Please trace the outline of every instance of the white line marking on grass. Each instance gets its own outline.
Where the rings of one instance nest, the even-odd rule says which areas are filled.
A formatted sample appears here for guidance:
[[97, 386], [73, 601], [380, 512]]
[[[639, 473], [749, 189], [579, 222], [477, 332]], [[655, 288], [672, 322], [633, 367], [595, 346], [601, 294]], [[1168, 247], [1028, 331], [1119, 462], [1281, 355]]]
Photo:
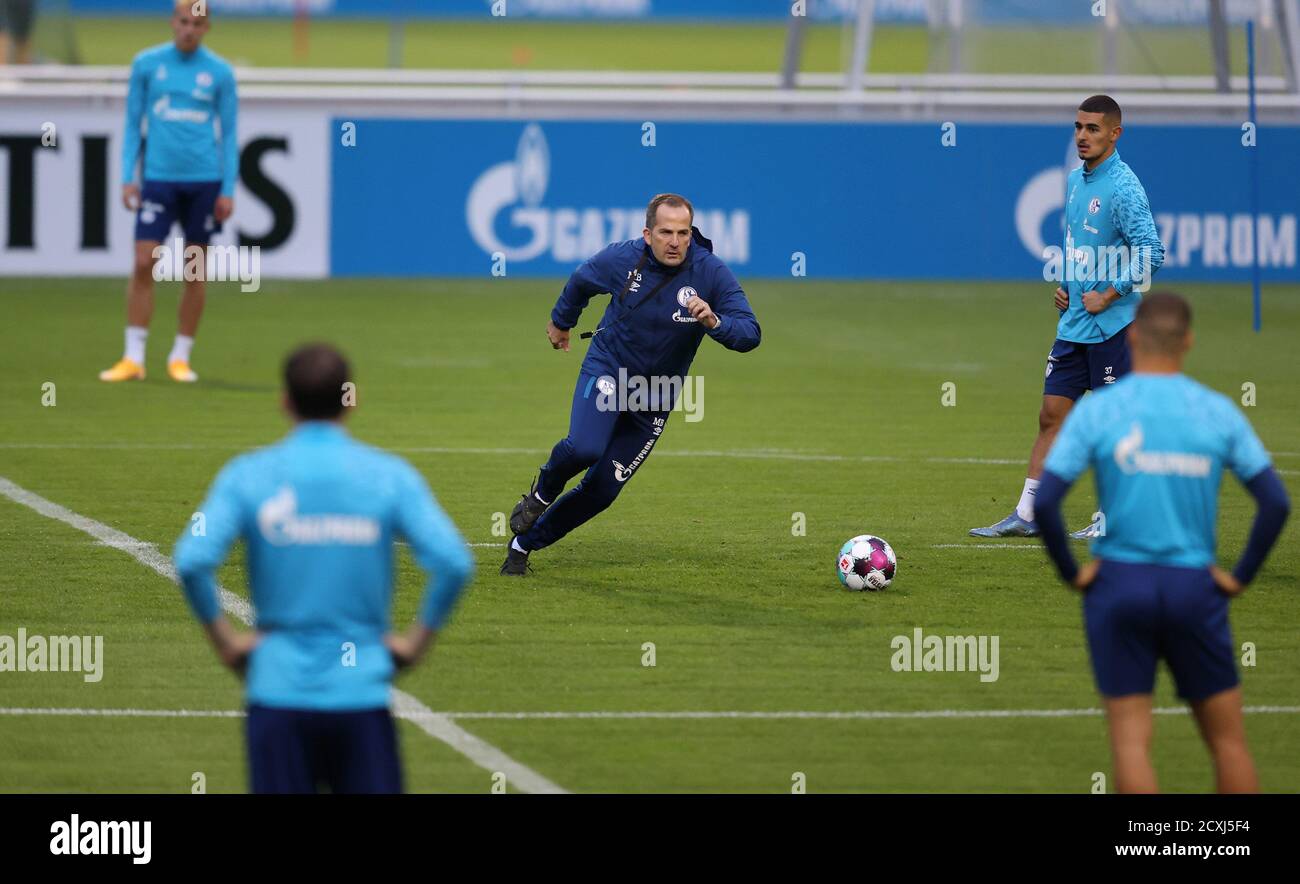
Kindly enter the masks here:
[[803, 452], [756, 450], [663, 450], [656, 453], [660, 456], [696, 458], [707, 457], [738, 459], [762, 459], [821, 462], [904, 462], [907, 458], [879, 455], [843, 455]]
[[[440, 714], [459, 719], [551, 720], [610, 719], [693, 720], [733, 719], [758, 720], [890, 720], [913, 719], [994, 719], [1093, 717], [1105, 715], [1098, 707], [1077, 709], [940, 710], [891, 711], [887, 710], [815, 711], [634, 711], [615, 712], [601, 711], [577, 712], [446, 712]], [[1253, 714], [1300, 714], [1300, 706], [1247, 706], [1243, 711]], [[1188, 707], [1158, 707], [1152, 713], [1162, 715], [1179, 715], [1188, 713]]]
[[[659, 456], [678, 457], [713, 457], [739, 459], [772, 459], [802, 461], [900, 462], [909, 459], [889, 456], [840, 455], [781, 450], [687, 450], [661, 451]], [[197, 450], [240, 451], [251, 450], [256, 446], [147, 443], [23, 443], [0, 443], [0, 449], [63, 450], [135, 450], [146, 451], [171, 450], [184, 451]], [[487, 455], [495, 456], [516, 455], [536, 456], [549, 454], [551, 449], [515, 447], [486, 447], [398, 446], [385, 449], [396, 453], [409, 454]], [[1008, 463], [1023, 463], [1022, 458]]]
[[[937, 457], [907, 457], [880, 455], [842, 455], [800, 451], [796, 449], [739, 449], [735, 450], [660, 450], [657, 456], [664, 457], [747, 459], [761, 459], [813, 462], [875, 462], [994, 465], [1022, 465], [1028, 462], [1023, 458]], [[0, 442], [0, 450], [95, 450], [190, 451], [194, 450], [239, 451], [252, 450], [259, 446], [150, 443], [38, 443]], [[489, 455], [494, 456], [521, 455], [535, 456], [549, 454], [550, 449], [517, 447], [473, 447], [411, 446], [386, 449], [403, 454]], [[1300, 457], [1298, 452], [1269, 452], [1274, 457]], [[1295, 471], [1278, 471], [1284, 475], [1296, 475]]]
[[[432, 711], [413, 696], [394, 688], [392, 692], [394, 714], [410, 720], [429, 735], [445, 743], [485, 770], [505, 773], [508, 782], [524, 792], [561, 793], [566, 790], [487, 743], [460, 728], [446, 716]], [[0, 477], [0, 494], [47, 517], [67, 524], [89, 535], [104, 544], [124, 552], [172, 582], [177, 582], [177, 574], [170, 558], [158, 551], [154, 545], [137, 539], [109, 526], [71, 511], [17, 485], [4, 477]], [[219, 586], [220, 606], [247, 624], [253, 623], [253, 609], [247, 600]]]
[[1040, 544], [975, 544], [952, 543], [948, 544], [932, 544], [930, 548], [935, 549], [962, 549], [1037, 550], [1043, 550], [1044, 546]]
[[185, 710], [113, 708], [62, 708], [54, 707], [34, 708], [0, 707], [0, 715], [19, 716], [78, 716], [101, 717], [191, 718], [243, 718], [247, 714], [242, 710]]
[[31, 443], [7, 442], [0, 444], [0, 449], [13, 450], [167, 450], [243, 450], [242, 446], [218, 446], [175, 443]]
[[[505, 712], [452, 712], [412, 711], [403, 717], [416, 722], [426, 718], [439, 722], [452, 719], [504, 720], [896, 720], [919, 719], [1004, 719], [1101, 717], [1105, 712], [1097, 708], [1070, 709], [940, 710], [889, 711], [885, 710], [817, 711], [527, 711]], [[162, 718], [241, 718], [246, 714], [241, 710], [173, 710], [65, 708], [32, 708], [0, 707], [0, 715], [23, 716], [157, 717]], [[1300, 714], [1300, 706], [1261, 706], [1244, 706], [1246, 714]], [[1182, 715], [1190, 712], [1187, 706], [1153, 708], [1153, 713], [1159, 715]]]
[[520, 791], [541, 794], [568, 794], [566, 790], [510, 757], [493, 745], [484, 741], [457, 725], [450, 716], [430, 710], [414, 697], [401, 691], [393, 689], [393, 706], [395, 714], [410, 721], [431, 736], [447, 744], [485, 770], [505, 772], [508, 783]]
[[[471, 548], [492, 547], [503, 547], [507, 544], [503, 542], [481, 542], [477, 543], [467, 543], [466, 545]], [[398, 540], [394, 542], [396, 545], [409, 548], [409, 542]]]

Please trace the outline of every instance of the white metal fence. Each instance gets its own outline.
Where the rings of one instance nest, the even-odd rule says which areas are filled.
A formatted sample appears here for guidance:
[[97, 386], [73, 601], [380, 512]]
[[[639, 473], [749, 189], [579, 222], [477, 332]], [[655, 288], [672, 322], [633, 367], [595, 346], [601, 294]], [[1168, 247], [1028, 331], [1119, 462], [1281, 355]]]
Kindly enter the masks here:
[[[1150, 121], [1245, 121], [1247, 112], [1246, 78], [1232, 77], [1230, 93], [1217, 92], [1212, 76], [999, 75], [981, 74], [864, 74], [861, 89], [846, 89], [841, 74], [800, 73], [794, 89], [781, 88], [779, 73], [753, 73], [241, 68], [237, 72], [243, 102], [333, 108], [342, 113], [364, 110], [373, 114], [452, 116], [643, 116], [650, 113], [688, 118], [749, 119], [987, 119], [991, 117], [1057, 119], [1090, 93], [1109, 91], [1133, 116]], [[0, 74], [0, 102], [22, 105], [75, 97], [117, 102], [124, 98], [128, 73], [125, 67], [49, 66], [4, 69]], [[1260, 122], [1300, 123], [1300, 95], [1288, 92], [1282, 77], [1261, 77], [1257, 83]]]

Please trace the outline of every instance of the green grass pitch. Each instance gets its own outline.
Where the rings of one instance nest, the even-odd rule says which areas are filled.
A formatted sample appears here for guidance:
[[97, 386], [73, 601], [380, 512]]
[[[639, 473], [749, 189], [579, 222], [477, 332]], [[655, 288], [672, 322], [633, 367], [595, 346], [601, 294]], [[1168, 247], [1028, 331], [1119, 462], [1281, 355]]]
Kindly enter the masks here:
[[[671, 419], [661, 443], [611, 510], [534, 558], [535, 574], [521, 583], [496, 576], [503, 549], [477, 546], [478, 576], [428, 661], [398, 683], [436, 711], [481, 712], [1069, 710], [1095, 707], [1077, 597], [1056, 583], [1045, 556], [1027, 540], [987, 546], [965, 534], [1006, 514], [1020, 490], [1055, 319], [1049, 287], [1032, 284], [843, 283], [747, 280], [765, 335], [759, 350], [736, 355], [706, 340], [693, 369], [706, 380], [703, 421]], [[470, 543], [494, 543], [494, 513], [507, 512], [565, 426], [583, 343], [567, 354], [551, 351], [541, 332], [559, 281], [502, 280], [269, 282], [256, 295], [214, 285], [194, 356], [199, 385], [168, 381], [162, 362], [175, 327], [176, 285], [160, 286], [146, 382], [108, 387], [94, 378], [121, 350], [123, 280], [5, 280], [1, 297], [8, 326], [0, 383], [0, 477], [169, 552], [220, 465], [240, 450], [274, 441], [286, 431], [278, 409], [277, 368], [288, 347], [310, 338], [332, 339], [355, 363], [359, 403], [348, 424], [360, 439], [401, 451], [421, 470]], [[1085, 792], [1110, 765], [1101, 718], [461, 720], [462, 726], [570, 791], [789, 792], [795, 771], [806, 774], [808, 791]], [[77, 673], [0, 673], [0, 707], [238, 710], [239, 683], [218, 665], [175, 586], [119, 551], [0, 496], [0, 633], [104, 635], [104, 680], [90, 685]], [[0, 716], [0, 791], [188, 791], [195, 771], [215, 793], [245, 789], [241, 720]], [[1293, 343], [1300, 332], [1300, 287], [1268, 287], [1265, 332], [1252, 334], [1245, 286], [1187, 286], [1198, 316], [1190, 373], [1231, 396], [1253, 382], [1259, 404], [1246, 410], [1296, 496], [1300, 426]], [[1256, 585], [1233, 607], [1234, 639], [1257, 646], [1257, 665], [1242, 670], [1248, 705], [1295, 706], [1300, 644], [1294, 625], [1300, 520], [1292, 520]], [[986, 685], [973, 673], [892, 672], [890, 639], [920, 626], [928, 633], [1000, 636], [1000, 679]], [[491, 774], [406, 723], [400, 732], [410, 790], [487, 792]], [[1300, 715], [1252, 713], [1246, 723], [1265, 789], [1300, 790]], [[1173, 792], [1212, 789], [1208, 759], [1187, 716], [1158, 717], [1155, 756], [1162, 787]], [[863, 531], [887, 537], [901, 559], [896, 583], [881, 594], [842, 591], [833, 570], [840, 543]], [[1233, 479], [1222, 490], [1220, 560], [1230, 562], [1242, 547], [1253, 506]], [[414, 616], [422, 578], [403, 553], [395, 609], [399, 624]], [[1095, 507], [1088, 480], [1066, 501], [1069, 521], [1083, 525]], [[224, 586], [245, 593], [241, 553], [221, 573]], [[1157, 703], [1175, 705], [1167, 675], [1161, 673]], [[956, 406], [941, 405], [943, 383], [956, 384]], [[655, 643], [656, 667], [642, 666], [643, 643]], [[45, 383], [55, 384], [56, 405], [41, 404]], [[800, 512], [807, 534], [791, 531]]]
[[[290, 19], [216, 18], [205, 44], [239, 66], [352, 67], [388, 67], [395, 53], [403, 68], [586, 70], [780, 71], [787, 31], [784, 22], [733, 22], [649, 23], [608, 21], [470, 20], [408, 21], [395, 33], [391, 23], [380, 20], [312, 20], [300, 41]], [[965, 35], [961, 49], [963, 70], [979, 72], [1077, 74], [1103, 73], [1103, 48], [1097, 30], [1025, 27], [976, 28]], [[141, 48], [172, 39], [165, 14], [156, 17], [50, 18], [39, 26], [36, 48], [46, 57], [68, 61], [74, 44], [81, 63], [126, 65]], [[1124, 74], [1209, 75], [1214, 71], [1207, 30], [1197, 27], [1122, 29], [1117, 47], [1117, 69]], [[922, 26], [881, 24], [875, 30], [869, 67], [872, 72], [909, 73], [949, 70], [948, 49]], [[810, 72], [843, 72], [851, 59], [851, 26], [810, 23], [805, 30], [800, 69]], [[1244, 29], [1236, 28], [1230, 33], [1230, 55], [1233, 73], [1246, 73]], [[1282, 74], [1279, 49], [1259, 58], [1259, 74]]]

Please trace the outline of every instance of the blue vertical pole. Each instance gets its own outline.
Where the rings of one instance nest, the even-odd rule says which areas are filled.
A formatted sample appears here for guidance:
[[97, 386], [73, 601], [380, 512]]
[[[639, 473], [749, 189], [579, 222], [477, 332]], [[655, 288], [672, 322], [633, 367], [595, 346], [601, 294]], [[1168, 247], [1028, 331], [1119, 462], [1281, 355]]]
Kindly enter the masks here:
[[1252, 252], [1253, 330], [1258, 333], [1262, 328], [1259, 227], [1259, 162], [1258, 158], [1259, 124], [1257, 119], [1256, 100], [1254, 21], [1249, 19], [1246, 23], [1247, 56], [1248, 62], [1249, 118], [1254, 130], [1254, 144], [1249, 153], [1250, 192], [1252, 227]]

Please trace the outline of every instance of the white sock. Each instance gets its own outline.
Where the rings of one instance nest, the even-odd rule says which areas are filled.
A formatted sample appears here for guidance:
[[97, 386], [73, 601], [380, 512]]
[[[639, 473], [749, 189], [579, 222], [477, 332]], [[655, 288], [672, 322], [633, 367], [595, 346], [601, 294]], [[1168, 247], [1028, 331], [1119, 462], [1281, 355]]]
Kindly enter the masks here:
[[148, 333], [148, 327], [141, 327], [127, 326], [125, 333], [125, 344], [124, 357], [131, 360], [140, 365], [145, 363], [145, 350]]
[[511, 548], [516, 551], [523, 553], [528, 553], [520, 545], [518, 541], [518, 537], [517, 536], [511, 540]]
[[194, 338], [178, 334], [175, 338], [172, 350], [168, 358], [168, 363], [179, 361], [184, 362], [188, 364], [194, 340]]
[[1016, 511], [1020, 518], [1028, 522], [1032, 522], [1034, 517], [1034, 499], [1041, 480], [1026, 478], [1024, 486]]

